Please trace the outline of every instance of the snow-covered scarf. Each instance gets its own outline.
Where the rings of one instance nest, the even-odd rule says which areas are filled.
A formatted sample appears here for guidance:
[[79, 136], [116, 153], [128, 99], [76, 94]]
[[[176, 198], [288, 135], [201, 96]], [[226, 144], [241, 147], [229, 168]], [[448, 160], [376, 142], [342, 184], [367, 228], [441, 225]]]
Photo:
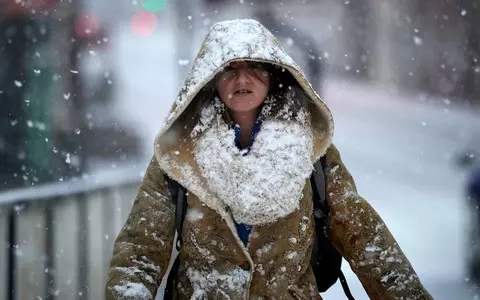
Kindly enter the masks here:
[[195, 158], [201, 170], [202, 174], [207, 180], [209, 188], [229, 207], [236, 222], [251, 225], [258, 225], [272, 222], [291, 213], [297, 209], [303, 196], [303, 188], [313, 169], [311, 158], [313, 151], [313, 143], [312, 132], [310, 125], [310, 117], [305, 108], [293, 109], [295, 101], [295, 93], [291, 91], [286, 95], [281, 107], [278, 107], [279, 99], [269, 99], [265, 102], [260, 117], [264, 118], [261, 129], [248, 153], [237, 148], [235, 144], [235, 132], [224, 120], [221, 113], [222, 105], [218, 99], [213, 103], [202, 110], [200, 120], [192, 133], [192, 137], [204, 132], [198, 139], [195, 148]]

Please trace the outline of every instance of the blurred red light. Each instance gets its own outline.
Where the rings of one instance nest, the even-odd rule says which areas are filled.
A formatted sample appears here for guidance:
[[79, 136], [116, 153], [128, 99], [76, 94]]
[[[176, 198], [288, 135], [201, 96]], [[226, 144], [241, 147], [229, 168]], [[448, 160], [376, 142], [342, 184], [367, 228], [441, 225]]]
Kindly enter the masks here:
[[89, 13], [85, 13], [81, 14], [76, 18], [74, 26], [76, 35], [80, 37], [86, 37], [95, 36], [98, 32], [100, 28], [100, 26], [98, 18], [96, 15]]
[[143, 37], [147, 37], [154, 33], [158, 25], [158, 21], [157, 17], [154, 13], [147, 11], [141, 11], [136, 13], [132, 16], [130, 26], [133, 33], [135, 35]]

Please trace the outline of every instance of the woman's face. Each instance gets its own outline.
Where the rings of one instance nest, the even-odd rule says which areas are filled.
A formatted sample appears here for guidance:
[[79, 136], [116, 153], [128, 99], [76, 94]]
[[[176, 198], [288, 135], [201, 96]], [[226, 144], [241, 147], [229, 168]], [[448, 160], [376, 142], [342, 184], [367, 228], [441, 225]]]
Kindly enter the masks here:
[[240, 113], [255, 110], [261, 105], [268, 95], [270, 84], [270, 76], [268, 72], [261, 63], [244, 61], [230, 63], [216, 78], [216, 87], [221, 99], [230, 110]]

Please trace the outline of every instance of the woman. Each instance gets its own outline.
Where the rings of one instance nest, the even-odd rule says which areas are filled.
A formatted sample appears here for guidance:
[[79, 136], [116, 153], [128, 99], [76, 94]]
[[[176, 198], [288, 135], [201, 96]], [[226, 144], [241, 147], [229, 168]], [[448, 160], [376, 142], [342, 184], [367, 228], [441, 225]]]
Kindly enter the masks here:
[[166, 175], [188, 189], [188, 210], [183, 226], [180, 265], [176, 279], [175, 297], [182, 299], [320, 299], [310, 263], [314, 233], [312, 190], [309, 179], [316, 161], [326, 154], [325, 176], [327, 200], [330, 210], [330, 237], [333, 244], [348, 261], [372, 299], [431, 299], [405, 256], [379, 216], [357, 193], [354, 183], [332, 142], [333, 124], [331, 112], [313, 90], [300, 69], [280, 47], [273, 35], [260, 24], [252, 20], [237, 20], [216, 23], [206, 38], [174, 106], [156, 140], [154, 156], [148, 168], [129, 217], [116, 241], [106, 291], [106, 299], [152, 299], [168, 267], [175, 233], [175, 205], [167, 188]]

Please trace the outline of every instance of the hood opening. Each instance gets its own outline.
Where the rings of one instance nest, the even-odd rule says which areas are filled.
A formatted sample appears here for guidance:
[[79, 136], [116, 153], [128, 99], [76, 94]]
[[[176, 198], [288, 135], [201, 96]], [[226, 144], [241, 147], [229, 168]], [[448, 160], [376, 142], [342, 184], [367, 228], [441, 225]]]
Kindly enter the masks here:
[[[282, 108], [289, 92], [295, 94], [296, 98], [291, 104], [292, 114], [291, 116], [293, 119], [303, 106], [310, 112], [315, 108], [315, 104], [304, 91], [300, 84], [288, 70], [280, 66], [267, 62], [262, 62], [267, 68], [271, 77], [270, 88], [267, 98], [262, 105], [261, 108], [265, 105], [266, 102], [271, 101], [270, 106], [277, 110]], [[204, 108], [211, 105], [217, 99], [221, 99], [215, 86], [216, 80], [215, 75], [197, 94], [191, 101], [189, 106], [178, 118], [177, 122], [184, 123], [185, 135], [190, 133], [198, 122], [201, 117], [201, 113]], [[233, 120], [227, 110], [222, 103], [221, 112], [225, 122], [233, 126]], [[219, 69], [218, 74], [231, 62], [229, 62]], [[276, 114], [274, 110], [271, 114]], [[262, 117], [260, 112], [259, 118]]]

